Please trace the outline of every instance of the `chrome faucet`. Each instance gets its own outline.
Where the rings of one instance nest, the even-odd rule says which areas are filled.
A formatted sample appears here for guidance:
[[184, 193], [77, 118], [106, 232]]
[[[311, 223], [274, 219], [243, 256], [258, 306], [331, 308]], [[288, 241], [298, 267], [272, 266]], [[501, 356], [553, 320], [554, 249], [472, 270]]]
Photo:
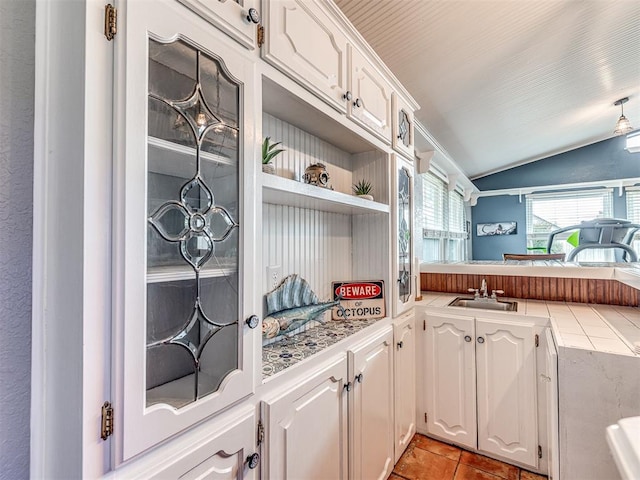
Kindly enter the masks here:
[[487, 290], [487, 284], [485, 279], [483, 278], [482, 280], [480, 289], [479, 289], [482, 293], [483, 298], [487, 298], [488, 297]]

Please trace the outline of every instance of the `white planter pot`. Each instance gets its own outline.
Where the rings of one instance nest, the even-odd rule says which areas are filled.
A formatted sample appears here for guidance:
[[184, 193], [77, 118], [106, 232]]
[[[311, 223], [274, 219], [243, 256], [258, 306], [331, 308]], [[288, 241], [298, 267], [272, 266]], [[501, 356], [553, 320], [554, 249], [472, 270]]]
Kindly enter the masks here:
[[273, 174], [275, 174], [275, 168], [273, 164], [272, 163], [268, 163], [266, 164], [262, 164], [262, 171], [266, 173]]

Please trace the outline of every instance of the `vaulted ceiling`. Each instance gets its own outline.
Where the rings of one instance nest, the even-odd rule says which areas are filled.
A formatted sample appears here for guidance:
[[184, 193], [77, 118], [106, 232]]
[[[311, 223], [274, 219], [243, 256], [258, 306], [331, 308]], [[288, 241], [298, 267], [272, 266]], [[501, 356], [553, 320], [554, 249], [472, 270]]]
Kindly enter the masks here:
[[536, 160], [612, 137], [621, 110], [612, 103], [623, 97], [631, 98], [624, 106], [624, 113], [635, 128], [640, 128], [640, 0], [334, 0], [344, 13], [421, 106], [416, 116], [468, 177], [473, 178]]

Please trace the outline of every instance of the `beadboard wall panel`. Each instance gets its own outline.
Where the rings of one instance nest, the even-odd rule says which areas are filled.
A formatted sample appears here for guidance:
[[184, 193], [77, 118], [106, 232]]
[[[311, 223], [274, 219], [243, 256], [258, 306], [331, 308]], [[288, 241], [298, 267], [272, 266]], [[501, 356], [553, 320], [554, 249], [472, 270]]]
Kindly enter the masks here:
[[371, 193], [374, 197], [375, 201], [389, 205], [390, 197], [390, 177], [387, 168], [381, 168], [381, 164], [388, 168], [389, 161], [389, 156], [385, 153], [377, 151], [373, 151], [352, 155], [353, 166], [352, 183], [356, 183], [363, 179], [372, 183], [372, 191]]
[[353, 240], [352, 244], [353, 260], [353, 280], [385, 280], [385, 296], [389, 299], [390, 293], [389, 277], [390, 267], [390, 242], [388, 236], [384, 232], [389, 232], [389, 214], [371, 214], [367, 215], [353, 215], [352, 222]]
[[330, 177], [329, 184], [337, 191], [344, 193], [351, 193], [352, 178], [351, 155], [328, 143], [290, 124], [263, 112], [263, 136], [270, 136], [273, 142], [282, 142], [281, 148], [286, 149], [273, 160], [277, 175], [294, 180], [301, 181], [306, 167], [311, 164], [320, 162], [326, 165]]
[[486, 275], [460, 274], [421, 273], [421, 289], [425, 291], [431, 291], [453, 293], [468, 293], [468, 288], [479, 288], [484, 277], [490, 290], [504, 290], [507, 297], [556, 301], [560, 301], [628, 306], [640, 306], [640, 291], [615, 280], [601, 279], [563, 278]]

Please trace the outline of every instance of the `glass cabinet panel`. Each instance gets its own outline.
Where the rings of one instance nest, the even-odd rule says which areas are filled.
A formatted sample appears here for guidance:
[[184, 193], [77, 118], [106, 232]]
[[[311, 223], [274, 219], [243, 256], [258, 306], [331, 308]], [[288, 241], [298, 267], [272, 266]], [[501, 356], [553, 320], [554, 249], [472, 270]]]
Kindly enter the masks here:
[[403, 303], [409, 302], [412, 292], [412, 258], [411, 219], [412, 205], [411, 179], [409, 171], [405, 168], [399, 168], [398, 175], [398, 197], [397, 201], [398, 215], [398, 240], [398, 276], [397, 281], [399, 286], [398, 291], [399, 301]]
[[223, 61], [179, 39], [168, 44], [149, 39], [147, 208], [146, 405], [165, 404], [180, 408], [216, 391], [226, 376], [238, 368], [239, 334], [239, 279], [238, 275], [239, 227], [239, 182], [240, 100], [241, 84], [228, 73]]

